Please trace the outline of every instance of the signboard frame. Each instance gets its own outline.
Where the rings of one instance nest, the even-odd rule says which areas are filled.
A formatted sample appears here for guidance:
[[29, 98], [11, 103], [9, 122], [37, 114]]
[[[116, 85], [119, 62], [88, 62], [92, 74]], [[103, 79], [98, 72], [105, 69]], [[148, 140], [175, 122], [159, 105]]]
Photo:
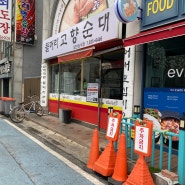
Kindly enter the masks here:
[[152, 140], [153, 126], [153, 122], [144, 120], [140, 123], [137, 119], [135, 125], [135, 129], [134, 146], [134, 152], [140, 155], [146, 156], [147, 157], [151, 156], [152, 150]]

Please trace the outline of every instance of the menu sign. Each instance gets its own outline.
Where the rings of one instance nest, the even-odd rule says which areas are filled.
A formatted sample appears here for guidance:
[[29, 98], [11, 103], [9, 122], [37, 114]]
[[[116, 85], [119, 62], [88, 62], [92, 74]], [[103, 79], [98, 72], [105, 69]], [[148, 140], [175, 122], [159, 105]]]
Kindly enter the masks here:
[[97, 83], [88, 83], [87, 86], [87, 101], [90, 102], [98, 102], [98, 90], [99, 84]]

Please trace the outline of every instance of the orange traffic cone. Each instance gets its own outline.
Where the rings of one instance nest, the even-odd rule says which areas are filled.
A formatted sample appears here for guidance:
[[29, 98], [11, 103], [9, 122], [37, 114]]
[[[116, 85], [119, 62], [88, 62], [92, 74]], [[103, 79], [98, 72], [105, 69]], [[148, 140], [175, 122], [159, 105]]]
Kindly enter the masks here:
[[93, 169], [94, 164], [99, 157], [99, 145], [98, 130], [96, 129], [94, 129], [92, 140], [92, 142], [90, 150], [88, 162], [87, 166], [89, 169]]
[[116, 184], [118, 185], [118, 184], [122, 185], [123, 182], [127, 180], [128, 175], [127, 174], [127, 165], [126, 148], [126, 138], [124, 133], [122, 133], [119, 140], [118, 150], [115, 164], [114, 172], [112, 176], [112, 178], [108, 178], [108, 181], [112, 183], [112, 184]]
[[140, 156], [135, 165], [131, 173], [128, 178], [124, 184], [125, 185], [155, 185], [153, 181], [152, 177], [150, 173], [147, 165], [145, 159], [144, 161], [144, 156], [140, 155]]
[[108, 145], [107, 145], [102, 153], [98, 159], [95, 163], [93, 167], [93, 170], [97, 172], [98, 173], [99, 173], [104, 176], [111, 176], [113, 174], [116, 158], [116, 152], [114, 150], [113, 141], [109, 141]]

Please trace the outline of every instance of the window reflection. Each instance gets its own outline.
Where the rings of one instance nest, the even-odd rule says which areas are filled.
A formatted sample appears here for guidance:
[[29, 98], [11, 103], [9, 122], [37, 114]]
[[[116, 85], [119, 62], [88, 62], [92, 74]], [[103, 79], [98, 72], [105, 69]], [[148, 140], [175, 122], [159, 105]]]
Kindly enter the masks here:
[[185, 81], [184, 75], [185, 73], [185, 65], [184, 67], [185, 59], [185, 49], [184, 45], [185, 37], [183, 36], [184, 37], [172, 38], [174, 39], [160, 41], [147, 44], [147, 49], [146, 66], [146, 70], [145, 87], [159, 88], [179, 88], [184, 87]]
[[[87, 96], [87, 87], [88, 83], [100, 83], [101, 85], [100, 90], [101, 94], [101, 98], [114, 99], [122, 100], [123, 87], [122, 83], [123, 83], [123, 60], [117, 61], [103, 61], [101, 67], [100, 66], [100, 59], [94, 58], [90, 58], [82, 60], [76, 61], [57, 64], [51, 65], [50, 69], [51, 73], [50, 78], [50, 93], [62, 93], [72, 95], [76, 95]], [[102, 70], [101, 73], [101, 78], [100, 77], [100, 67]], [[60, 66], [60, 73], [59, 70], [59, 64]], [[60, 75], [60, 80], [58, 79]]]
[[99, 60], [94, 58], [89, 58], [89, 59], [72, 62], [68, 62], [63, 64], [61, 64], [61, 72], [60, 76], [61, 80], [61, 93], [69, 94], [73, 95], [77, 95], [86, 96], [87, 84], [88, 83], [92, 83], [99, 82], [99, 69], [100, 67]]
[[123, 84], [122, 86], [123, 80], [123, 61], [115, 61], [113, 62], [106, 62], [102, 63], [102, 89], [101, 94], [102, 92], [102, 98], [113, 99], [115, 99], [122, 100], [123, 88]]
[[53, 93], [59, 93], [59, 65], [57, 64], [53, 65], [51, 65], [50, 70], [51, 75], [50, 78], [50, 92]]

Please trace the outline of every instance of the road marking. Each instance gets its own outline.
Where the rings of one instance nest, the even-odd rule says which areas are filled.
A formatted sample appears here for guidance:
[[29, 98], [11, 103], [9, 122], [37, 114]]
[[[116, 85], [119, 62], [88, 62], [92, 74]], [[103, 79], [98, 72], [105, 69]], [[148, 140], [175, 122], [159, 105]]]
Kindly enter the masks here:
[[84, 171], [76, 165], [67, 159], [51, 149], [38, 140], [15, 125], [13, 124], [9, 121], [7, 120], [3, 120], [6, 122], [11, 126], [13, 127], [20, 132], [33, 141], [47, 151], [57, 158], [62, 161], [71, 168], [84, 177], [96, 185], [103, 185], [105, 184], [101, 182], [97, 179], [92, 176], [86, 172]]

